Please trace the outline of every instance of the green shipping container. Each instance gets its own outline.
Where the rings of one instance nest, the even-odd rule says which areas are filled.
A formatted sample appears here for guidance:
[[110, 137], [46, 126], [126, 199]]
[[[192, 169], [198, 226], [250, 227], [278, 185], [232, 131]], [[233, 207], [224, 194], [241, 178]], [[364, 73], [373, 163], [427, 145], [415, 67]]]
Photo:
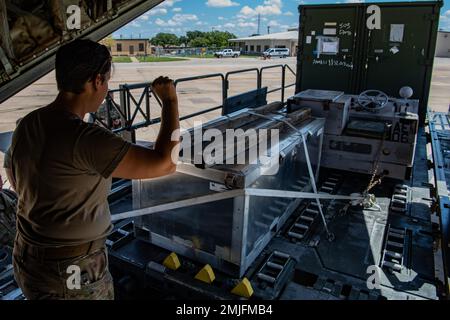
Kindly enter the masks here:
[[300, 19], [299, 44], [296, 93], [308, 89], [336, 90], [351, 94], [358, 94], [365, 90], [374, 89], [381, 90], [392, 96], [398, 97], [400, 88], [407, 85], [414, 89], [414, 98], [420, 100], [420, 115], [422, 124], [426, 114], [432, 74], [439, 20], [442, 1], [431, 2], [364, 3], [333, 5], [299, 5]]

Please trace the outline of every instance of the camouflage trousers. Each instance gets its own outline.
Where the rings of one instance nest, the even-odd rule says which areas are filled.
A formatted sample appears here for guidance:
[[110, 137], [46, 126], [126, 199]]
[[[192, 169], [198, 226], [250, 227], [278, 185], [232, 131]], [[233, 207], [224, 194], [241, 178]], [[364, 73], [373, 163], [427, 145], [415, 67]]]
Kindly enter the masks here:
[[12, 253], [12, 250], [16, 233], [16, 196], [9, 191], [1, 190], [0, 188], [0, 247], [7, 251], [9, 255]]
[[15, 241], [13, 255], [14, 276], [19, 286], [22, 290], [26, 298], [30, 300], [114, 300], [114, 294], [113, 280], [108, 268], [108, 257], [106, 247], [98, 249], [93, 252], [86, 255], [68, 259], [58, 260], [47, 260], [42, 257], [30, 255], [27, 249], [29, 245], [24, 243], [23, 239], [18, 235]]

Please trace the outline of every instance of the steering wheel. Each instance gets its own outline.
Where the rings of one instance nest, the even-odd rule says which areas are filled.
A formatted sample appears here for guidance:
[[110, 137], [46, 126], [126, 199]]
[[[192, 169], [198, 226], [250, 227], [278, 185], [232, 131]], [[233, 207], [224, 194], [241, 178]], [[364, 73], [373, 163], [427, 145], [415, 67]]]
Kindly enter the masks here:
[[389, 98], [387, 94], [379, 90], [369, 90], [362, 92], [358, 97], [358, 103], [364, 110], [372, 112], [376, 112], [381, 111], [385, 107], [389, 100]]

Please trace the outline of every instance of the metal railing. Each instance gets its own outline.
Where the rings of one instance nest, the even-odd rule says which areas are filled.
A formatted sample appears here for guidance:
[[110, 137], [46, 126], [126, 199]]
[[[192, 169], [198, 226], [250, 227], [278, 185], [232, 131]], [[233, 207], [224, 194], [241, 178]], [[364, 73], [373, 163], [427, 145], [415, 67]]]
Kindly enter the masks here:
[[222, 106], [225, 102], [225, 101], [228, 97], [229, 83], [230, 83], [229, 79], [231, 75], [241, 74], [246, 73], [252, 72], [256, 72], [257, 76], [256, 81], [256, 89], [260, 89], [261, 87], [261, 76], [260, 69], [256, 68], [249, 68], [251, 69], [246, 69], [228, 72], [225, 77], [225, 81], [226, 91], [224, 98], [222, 102]]
[[[143, 83], [128, 85], [129, 84], [120, 85], [118, 89], [110, 90], [106, 98], [104, 103], [97, 113], [91, 113], [91, 121], [95, 121], [100, 125], [116, 133], [128, 132], [132, 133], [132, 140], [135, 140], [134, 135], [135, 130], [157, 124], [161, 122], [161, 117], [152, 118], [151, 113], [152, 108], [151, 98], [153, 94], [151, 88], [151, 82]], [[182, 83], [214, 78], [219, 78], [221, 82], [222, 98], [222, 104], [181, 117], [181, 121], [203, 115], [221, 109], [228, 98], [230, 83], [230, 76], [252, 72], [256, 72], [256, 89], [261, 89], [263, 81], [264, 70], [281, 68], [281, 86], [268, 91], [268, 94], [281, 91], [281, 101], [285, 103], [285, 94], [286, 89], [296, 85], [294, 83], [286, 85], [286, 75], [289, 70], [295, 77], [296, 73], [288, 66], [282, 64], [260, 68], [255, 68], [233, 71], [224, 74], [218, 73], [182, 78], [175, 80], [175, 87]], [[137, 121], [139, 113], [143, 117], [143, 121]], [[119, 104], [115, 99], [115, 94], [119, 94]], [[141, 90], [139, 95], [134, 92], [137, 90]], [[161, 103], [156, 99], [158, 105], [161, 107]]]
[[222, 93], [222, 105], [210, 108], [197, 112], [190, 114], [186, 116], [180, 117], [180, 121], [182, 121], [202, 115], [217, 110], [221, 109], [223, 107], [223, 103], [226, 99], [227, 92], [227, 88], [225, 84], [226, 83], [224, 75], [220, 73], [216, 73], [214, 74], [210, 74], [201, 76], [197, 76], [185, 78], [180, 78], [182, 79], [175, 80], [175, 85], [176, 87], [179, 83], [195, 81], [200, 80], [220, 77], [221, 81]]

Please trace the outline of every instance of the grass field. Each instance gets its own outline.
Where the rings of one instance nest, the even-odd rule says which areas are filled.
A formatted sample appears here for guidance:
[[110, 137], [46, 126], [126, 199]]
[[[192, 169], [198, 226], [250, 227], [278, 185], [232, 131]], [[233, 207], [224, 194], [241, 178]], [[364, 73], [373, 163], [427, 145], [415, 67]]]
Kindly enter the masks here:
[[131, 62], [131, 58], [126, 56], [117, 56], [119, 57], [115, 56], [117, 57], [113, 57], [113, 63], [129, 63]]
[[160, 57], [148, 56], [146, 57], [137, 57], [137, 59], [141, 62], [167, 62], [180, 61], [184, 61], [189, 59], [180, 58], [164, 57]]

